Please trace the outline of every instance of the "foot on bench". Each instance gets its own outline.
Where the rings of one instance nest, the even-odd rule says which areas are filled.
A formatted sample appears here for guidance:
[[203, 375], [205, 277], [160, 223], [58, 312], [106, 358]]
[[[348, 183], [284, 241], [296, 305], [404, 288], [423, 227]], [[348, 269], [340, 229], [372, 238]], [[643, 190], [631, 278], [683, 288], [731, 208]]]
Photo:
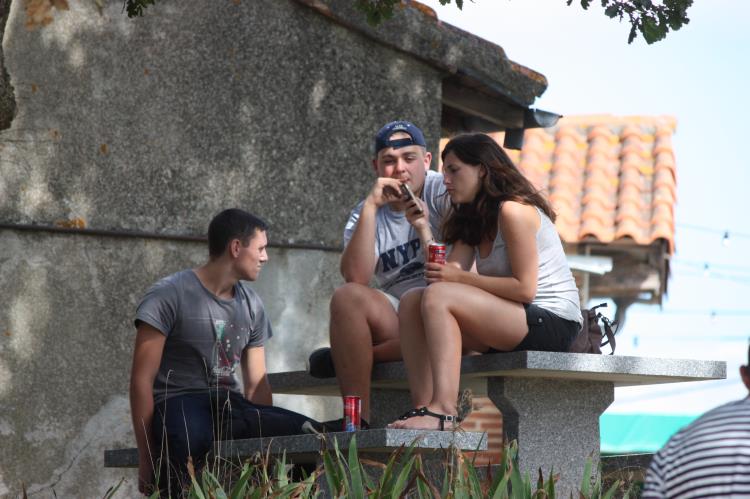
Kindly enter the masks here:
[[[431, 411], [425, 407], [417, 408], [413, 409], [400, 416], [398, 421], [391, 425], [392, 428], [407, 429], [422, 429], [433, 430], [438, 429], [441, 431], [446, 431], [446, 423], [449, 423], [448, 430], [454, 430], [457, 426], [459, 422], [458, 416], [454, 415], [449, 415], [439, 414]], [[410, 421], [416, 418], [420, 418], [420, 420]], [[438, 419], [437, 423], [433, 420]]]

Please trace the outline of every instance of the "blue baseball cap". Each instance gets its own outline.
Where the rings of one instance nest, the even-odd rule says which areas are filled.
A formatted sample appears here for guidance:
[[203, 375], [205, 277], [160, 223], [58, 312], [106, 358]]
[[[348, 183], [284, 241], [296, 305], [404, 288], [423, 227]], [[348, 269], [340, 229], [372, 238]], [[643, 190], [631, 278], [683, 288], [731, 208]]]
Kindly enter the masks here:
[[[422, 146], [426, 148], [426, 143], [423, 133], [417, 126], [410, 122], [403, 120], [399, 120], [388, 123], [379, 130], [375, 138], [375, 155], [381, 150], [390, 147], [396, 149], [403, 147], [414, 145]], [[389, 139], [392, 135], [399, 132], [407, 133], [410, 138], [402, 138], [393, 140]]]

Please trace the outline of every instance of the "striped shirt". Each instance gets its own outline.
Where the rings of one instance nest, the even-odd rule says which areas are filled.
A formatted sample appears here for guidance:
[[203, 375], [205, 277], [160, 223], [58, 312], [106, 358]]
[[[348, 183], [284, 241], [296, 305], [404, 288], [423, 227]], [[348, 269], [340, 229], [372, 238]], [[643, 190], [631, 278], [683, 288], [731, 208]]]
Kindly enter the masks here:
[[712, 498], [719, 497], [750, 498], [750, 397], [717, 407], [708, 412], [673, 436], [654, 457], [648, 470], [642, 494], [642, 498]]

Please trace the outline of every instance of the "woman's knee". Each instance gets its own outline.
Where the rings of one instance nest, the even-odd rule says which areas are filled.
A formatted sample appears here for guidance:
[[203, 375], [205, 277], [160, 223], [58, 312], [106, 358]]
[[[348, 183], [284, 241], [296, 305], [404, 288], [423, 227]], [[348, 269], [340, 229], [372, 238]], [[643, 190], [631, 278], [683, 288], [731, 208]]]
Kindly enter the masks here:
[[438, 282], [432, 284], [424, 289], [421, 301], [421, 310], [423, 314], [439, 312], [448, 310], [453, 301], [455, 301], [457, 291], [452, 283]]
[[422, 288], [410, 290], [403, 294], [400, 300], [398, 312], [399, 334], [402, 338], [410, 337], [422, 330], [421, 324], [422, 320], [421, 312]]

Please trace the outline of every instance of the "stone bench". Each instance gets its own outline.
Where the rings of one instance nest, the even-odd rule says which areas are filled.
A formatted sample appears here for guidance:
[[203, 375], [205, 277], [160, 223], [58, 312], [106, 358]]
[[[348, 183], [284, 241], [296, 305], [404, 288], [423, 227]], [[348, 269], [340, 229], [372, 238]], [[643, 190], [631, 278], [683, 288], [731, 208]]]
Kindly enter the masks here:
[[[722, 379], [726, 378], [726, 362], [529, 351], [525, 352], [501, 353], [464, 357], [461, 368], [461, 388], [471, 388], [475, 396], [487, 396], [503, 414], [503, 431], [508, 440], [518, 439], [521, 468], [534, 474], [540, 466], [546, 474], [551, 470], [561, 474], [560, 491], [577, 491], [587, 457], [598, 463], [600, 447], [599, 417], [614, 400], [614, 387]], [[371, 421], [372, 427], [382, 427], [411, 407], [403, 362], [375, 364], [372, 375]], [[269, 374], [269, 378], [274, 394], [288, 394], [340, 396], [336, 378], [323, 379], [314, 378], [304, 371]]]
[[[414, 446], [414, 453], [422, 455], [426, 475], [437, 484], [442, 482], [447, 456], [444, 450], [453, 448], [463, 451], [486, 451], [488, 439], [486, 433], [480, 432], [448, 431], [428, 431], [402, 430], [382, 428], [355, 432], [342, 432], [317, 435], [313, 434], [247, 439], [215, 442], [213, 454], [237, 463], [258, 455], [278, 457], [285, 456], [286, 463], [302, 465], [309, 464], [322, 465], [321, 449], [327, 449], [333, 452], [335, 442], [346, 460], [352, 436], [356, 436], [356, 445], [360, 459], [386, 464], [393, 452], [402, 447]], [[124, 449], [104, 450], [104, 466], [111, 468], [138, 468], [138, 454], [136, 448]], [[381, 471], [368, 465], [371, 476], [377, 476]], [[322, 479], [320, 485], [327, 490], [326, 482]], [[403, 463], [396, 463], [397, 471]]]

